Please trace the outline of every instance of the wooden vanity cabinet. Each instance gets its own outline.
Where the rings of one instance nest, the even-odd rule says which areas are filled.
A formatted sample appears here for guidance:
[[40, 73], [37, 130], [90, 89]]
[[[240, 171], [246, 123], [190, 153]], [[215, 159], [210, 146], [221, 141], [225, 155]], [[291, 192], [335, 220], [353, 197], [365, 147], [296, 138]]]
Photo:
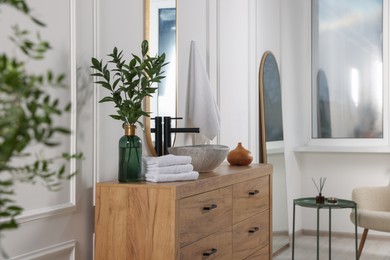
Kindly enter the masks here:
[[147, 182], [127, 184], [115, 182], [108, 182], [98, 183], [96, 189], [95, 230], [95, 260], [123, 260], [127, 259], [144, 260], [152, 259], [161, 260], [187, 259], [191, 260], [202, 259], [252, 259], [265, 260], [271, 259], [272, 237], [271, 221], [272, 217], [272, 190], [272, 166], [265, 164], [253, 164], [249, 166], [235, 167], [223, 164], [213, 172], [200, 174], [199, 180], [194, 181], [162, 183], [151, 183]]

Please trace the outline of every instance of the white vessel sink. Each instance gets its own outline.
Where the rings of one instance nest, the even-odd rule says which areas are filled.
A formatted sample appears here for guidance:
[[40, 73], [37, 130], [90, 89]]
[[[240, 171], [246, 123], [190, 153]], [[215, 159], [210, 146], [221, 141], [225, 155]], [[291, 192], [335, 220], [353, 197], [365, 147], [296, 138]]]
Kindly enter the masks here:
[[212, 171], [222, 163], [225, 159], [229, 151], [229, 147], [224, 145], [204, 144], [206, 145], [195, 145], [172, 147], [168, 148], [169, 153], [175, 155], [186, 156], [190, 156], [192, 159], [192, 163], [194, 167], [194, 171], [203, 172], [208, 172]]

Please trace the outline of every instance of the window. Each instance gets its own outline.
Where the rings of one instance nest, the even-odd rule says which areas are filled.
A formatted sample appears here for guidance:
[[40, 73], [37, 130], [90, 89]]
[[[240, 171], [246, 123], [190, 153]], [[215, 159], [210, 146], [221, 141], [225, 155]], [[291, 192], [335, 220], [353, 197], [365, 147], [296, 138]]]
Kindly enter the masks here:
[[312, 102], [313, 106], [312, 127], [312, 138], [383, 138], [383, 29], [383, 0], [312, 0]]

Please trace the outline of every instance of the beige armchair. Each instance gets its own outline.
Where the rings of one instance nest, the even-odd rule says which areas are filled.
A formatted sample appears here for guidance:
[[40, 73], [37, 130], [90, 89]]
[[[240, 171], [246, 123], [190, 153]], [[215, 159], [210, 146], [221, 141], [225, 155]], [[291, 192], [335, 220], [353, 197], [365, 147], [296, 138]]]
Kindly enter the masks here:
[[[359, 246], [359, 258], [360, 258], [367, 236], [369, 229], [373, 230], [386, 232], [390, 232], [390, 186], [385, 186], [383, 187], [363, 187], [357, 188], [352, 191], [352, 200], [357, 203], [357, 226], [364, 228], [364, 232], [363, 232]], [[351, 221], [355, 224], [355, 217], [354, 212], [351, 212]]]

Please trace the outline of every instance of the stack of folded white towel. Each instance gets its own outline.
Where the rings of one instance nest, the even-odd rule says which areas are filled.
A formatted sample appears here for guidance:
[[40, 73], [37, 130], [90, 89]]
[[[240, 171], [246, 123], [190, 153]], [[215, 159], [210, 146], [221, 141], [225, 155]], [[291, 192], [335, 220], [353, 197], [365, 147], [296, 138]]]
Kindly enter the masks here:
[[166, 155], [158, 157], [143, 157], [143, 167], [145, 175], [147, 181], [154, 182], [164, 182], [181, 181], [196, 180], [199, 176], [199, 172], [193, 171], [192, 158], [189, 156], [177, 156], [169, 154], [170, 155]]

